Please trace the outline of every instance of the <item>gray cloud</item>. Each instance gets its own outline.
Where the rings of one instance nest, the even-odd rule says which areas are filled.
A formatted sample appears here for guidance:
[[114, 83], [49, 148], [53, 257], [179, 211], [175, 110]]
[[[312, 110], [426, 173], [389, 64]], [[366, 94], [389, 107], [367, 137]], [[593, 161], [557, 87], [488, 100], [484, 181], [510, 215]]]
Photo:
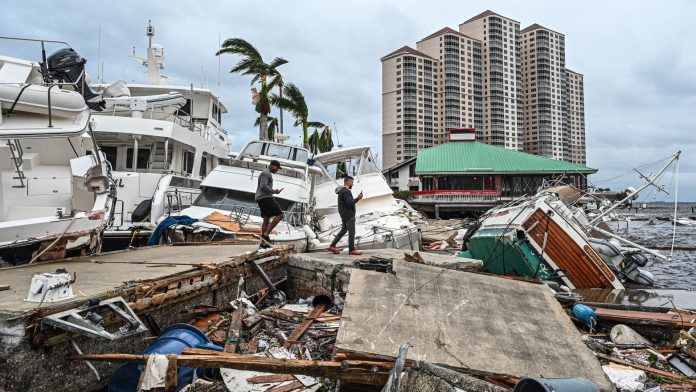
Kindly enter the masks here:
[[[255, 44], [266, 58], [281, 56], [291, 61], [281, 68], [287, 80], [298, 84], [307, 98], [312, 118], [338, 126], [340, 140], [343, 145], [368, 144], [381, 151], [381, 72], [380, 57], [404, 45], [413, 45], [421, 38], [445, 26], [456, 28], [459, 23], [488, 8], [521, 22], [523, 26], [536, 22], [565, 34], [567, 67], [584, 74], [588, 154], [588, 164], [601, 170], [591, 181], [611, 178], [641, 164], [663, 158], [682, 148], [683, 154], [680, 196], [686, 200], [696, 200], [696, 165], [692, 156], [696, 151], [696, 115], [696, 49], [693, 45], [692, 16], [696, 14], [696, 3], [676, 0], [665, 4], [647, 1], [579, 2], [533, 1], [456, 1], [425, 2], [412, 0], [388, 2], [363, 0], [344, 2], [272, 0], [264, 3], [233, 1], [186, 2], [180, 1], [95, 3], [81, 0], [59, 7], [47, 0], [29, 2], [3, 1], [0, 35], [52, 38], [66, 40], [89, 60], [88, 69], [94, 78], [97, 72], [98, 32], [101, 25], [101, 56], [107, 81], [118, 79], [145, 81], [144, 73], [137, 63], [128, 59], [134, 45], [141, 56], [146, 45], [145, 26], [151, 18], [156, 29], [156, 41], [164, 46], [167, 59], [166, 74], [177, 79], [176, 84], [201, 84], [201, 74], [208, 87], [222, 98], [230, 112], [223, 120], [236, 150], [258, 133], [252, 126], [256, 115], [250, 102], [249, 78], [227, 73], [237, 60], [231, 56], [221, 57], [221, 85], [217, 85], [218, 58], [214, 56], [219, 38], [242, 37]], [[3, 44], [0, 52], [38, 58], [38, 52]], [[610, 184], [616, 188], [640, 184], [637, 175]], [[287, 120], [286, 131], [297, 142], [300, 131]], [[50, 13], [51, 18], [36, 18], [37, 8]]]

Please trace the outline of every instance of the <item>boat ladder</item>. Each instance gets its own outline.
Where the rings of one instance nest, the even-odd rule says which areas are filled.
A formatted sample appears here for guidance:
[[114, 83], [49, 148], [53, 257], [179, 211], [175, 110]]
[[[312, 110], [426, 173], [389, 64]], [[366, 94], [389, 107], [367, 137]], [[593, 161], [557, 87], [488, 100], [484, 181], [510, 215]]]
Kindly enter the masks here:
[[8, 140], [7, 144], [10, 150], [11, 158], [10, 158], [13, 163], [17, 176], [13, 177], [13, 179], [18, 179], [21, 185], [13, 185], [13, 188], [25, 188], [26, 186], [25, 182], [26, 178], [23, 171], [23, 150], [20, 142], [17, 138], [13, 140]]
[[165, 171], [169, 169], [169, 162], [171, 158], [172, 152], [168, 145], [167, 141], [163, 142], [155, 142], [153, 145], [153, 151], [151, 156], [150, 169], [157, 170], [161, 170]]

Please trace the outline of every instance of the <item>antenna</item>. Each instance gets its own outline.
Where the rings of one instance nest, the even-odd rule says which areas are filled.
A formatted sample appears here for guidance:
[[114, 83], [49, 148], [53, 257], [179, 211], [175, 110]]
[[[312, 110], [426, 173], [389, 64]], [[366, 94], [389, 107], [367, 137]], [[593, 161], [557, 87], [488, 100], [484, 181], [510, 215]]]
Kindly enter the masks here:
[[[218, 58], [218, 73], [217, 84], [218, 88], [220, 87], [221, 79], [221, 56], [217, 56]], [[221, 35], [219, 32], [218, 43], [218, 50], [222, 49], [221, 48]]]
[[155, 34], [154, 28], [151, 24], [151, 20], [148, 20], [148, 26], [146, 30], [146, 34], [148, 37], [148, 48], [151, 48], [152, 46], [152, 39], [154, 36], [154, 32]]
[[340, 142], [340, 139], [337, 127], [335, 120], [333, 123], [334, 127], [334, 129], [336, 132], [337, 142], [337, 146], [338, 148], [342, 148], [342, 146]]
[[101, 26], [99, 26], [98, 35], [98, 49], [97, 70], [97, 81], [102, 81], [103, 83], [103, 75], [101, 75], [100, 65], [102, 64], [101, 59], [100, 61], [101, 55]]

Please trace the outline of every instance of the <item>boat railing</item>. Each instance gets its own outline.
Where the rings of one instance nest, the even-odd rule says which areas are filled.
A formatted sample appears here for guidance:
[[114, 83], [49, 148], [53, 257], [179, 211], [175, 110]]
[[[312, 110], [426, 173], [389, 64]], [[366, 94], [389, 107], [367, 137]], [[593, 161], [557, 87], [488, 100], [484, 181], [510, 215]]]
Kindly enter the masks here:
[[[48, 74], [45, 44], [48, 43], [62, 44], [70, 48], [70, 45], [66, 42], [62, 41], [39, 39], [22, 38], [5, 36], [0, 36], [0, 40], [5, 40], [29, 42], [33, 42], [40, 43], [41, 49], [41, 54], [43, 62], [39, 64], [43, 78], [42, 86], [48, 87], [47, 92], [48, 128], [53, 128], [52, 115], [51, 91], [54, 87], [73, 86], [77, 92], [77, 85], [80, 80], [85, 81], [85, 70], [83, 69], [80, 75], [75, 82], [56, 82], [49, 79]], [[20, 85], [22, 87], [18, 95], [10, 109], [6, 112], [6, 116], [8, 116], [12, 113], [22, 94], [31, 84], [22, 82], [0, 82], [3, 85]]]
[[[147, 115], [143, 117], [154, 120], [173, 122], [173, 123], [178, 125], [202, 136], [205, 137], [207, 128], [203, 123], [187, 119], [183, 116], [173, 113], [167, 113], [163, 111], [159, 111], [163, 109], [153, 107], [147, 110]], [[97, 114], [102, 115], [109, 115], [113, 117], [117, 116], [119, 114], [133, 112], [133, 110], [117, 110], [118, 108], [114, 106], [112, 109], [106, 111], [102, 111]], [[162, 114], [164, 115], [156, 119], [155, 114]], [[131, 98], [138, 98], [137, 96]]]
[[176, 213], [186, 208], [191, 206], [196, 198], [200, 192], [184, 191], [177, 189], [165, 192], [166, 205], [167, 211], [167, 215], [171, 215], [172, 213]]

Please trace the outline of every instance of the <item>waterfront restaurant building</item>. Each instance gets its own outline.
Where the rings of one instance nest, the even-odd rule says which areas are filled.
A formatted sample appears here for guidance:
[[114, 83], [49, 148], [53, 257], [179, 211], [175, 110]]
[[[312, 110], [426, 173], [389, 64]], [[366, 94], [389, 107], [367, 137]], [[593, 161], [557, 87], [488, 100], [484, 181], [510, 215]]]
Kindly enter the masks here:
[[477, 142], [474, 129], [449, 129], [449, 142], [419, 151], [417, 155], [415, 171], [420, 183], [419, 190], [412, 192], [412, 203], [425, 211], [433, 213], [483, 210], [507, 202], [524, 195], [532, 195], [538, 192], [545, 180], [554, 180], [573, 185], [582, 190], [587, 190], [587, 175], [597, 173], [596, 169], [580, 165]]

